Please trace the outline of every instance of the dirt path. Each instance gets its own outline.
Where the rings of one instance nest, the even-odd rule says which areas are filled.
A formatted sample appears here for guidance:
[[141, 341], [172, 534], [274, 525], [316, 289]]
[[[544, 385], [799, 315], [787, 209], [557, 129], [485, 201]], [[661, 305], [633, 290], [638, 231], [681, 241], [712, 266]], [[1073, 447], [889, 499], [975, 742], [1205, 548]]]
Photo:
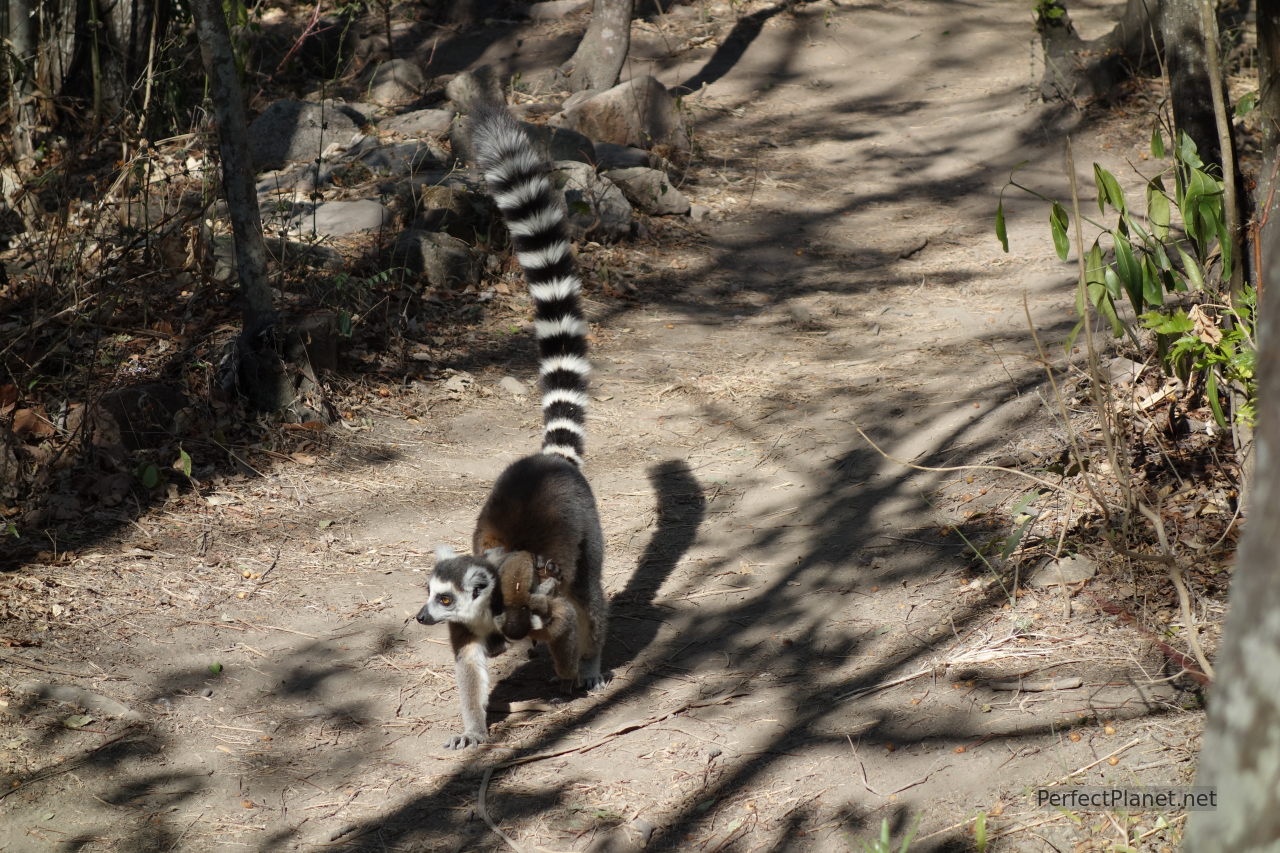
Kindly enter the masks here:
[[[1024, 1], [906, 2], [783, 7], [748, 2], [729, 38], [673, 57], [674, 23], [637, 25], [636, 67], [670, 83], [708, 84], [689, 99], [704, 157], [688, 193], [713, 211], [701, 234], [660, 224], [655, 248], [583, 251], [584, 264], [630, 282], [633, 299], [590, 293], [596, 369], [587, 466], [605, 517], [613, 623], [606, 663], [616, 678], [603, 694], [540, 710], [550, 663], [512, 651], [499, 661], [491, 749], [451, 755], [439, 747], [458, 719], [445, 637], [412, 623], [435, 544], [466, 545], [476, 509], [501, 466], [536, 446], [536, 399], [499, 390], [503, 375], [532, 380], [531, 350], [503, 344], [521, 304], [482, 327], [475, 350], [514, 355], [464, 364], [476, 381], [452, 392], [435, 382], [360, 413], [368, 429], [316, 451], [315, 465], [288, 465], [141, 518], [129, 539], [6, 583], [7, 594], [58, 603], [38, 652], [6, 651], [4, 737], [16, 784], [0, 804], [2, 850], [503, 850], [478, 806], [522, 849], [581, 849], [649, 833], [657, 850], [855, 849], [888, 819], [897, 833], [919, 826], [918, 850], [972, 850], [971, 817], [988, 812], [993, 850], [1060, 850], [1096, 832], [1029, 803], [1027, 791], [1098, 762], [1072, 781], [1183, 781], [1200, 717], [1177, 712], [1147, 644], [1079, 605], [1069, 619], [1054, 593], [1030, 593], [1015, 604], [971, 568], [962, 542], [945, 530], [979, 506], [1006, 512], [1025, 482], [910, 470], [878, 456], [855, 431], [859, 425], [892, 456], [934, 466], [981, 462], [1054, 446], [1023, 306], [1051, 342], [1071, 329], [1071, 267], [1054, 259], [1040, 207], [1011, 200], [1012, 255], [1002, 255], [991, 231], [995, 198], [1012, 167], [1027, 159], [1026, 180], [1065, 196], [1059, 143], [1043, 110], [1029, 102], [1031, 25]], [[19, 681], [77, 685], [135, 708], [144, 723], [101, 718], [75, 731], [61, 724], [69, 711], [18, 692]], [[992, 678], [1081, 678], [1080, 689], [1030, 693], [992, 688]], [[1149, 815], [1132, 835], [1141, 850], [1172, 842]]]

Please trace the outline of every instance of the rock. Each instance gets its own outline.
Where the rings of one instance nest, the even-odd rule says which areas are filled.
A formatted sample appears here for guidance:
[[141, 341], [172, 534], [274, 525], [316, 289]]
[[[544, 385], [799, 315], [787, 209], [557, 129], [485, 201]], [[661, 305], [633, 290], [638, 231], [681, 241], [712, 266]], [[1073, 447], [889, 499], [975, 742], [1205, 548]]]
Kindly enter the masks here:
[[[570, 160], [585, 163], [593, 163], [595, 159], [595, 145], [585, 136], [570, 129], [520, 122], [522, 126], [528, 134], [535, 147], [545, 159], [552, 161]], [[469, 131], [460, 123], [456, 123], [451, 134], [451, 142], [454, 154], [457, 159], [473, 163], [474, 157], [470, 145]]]
[[390, 177], [399, 177], [417, 174], [429, 170], [438, 170], [444, 167], [448, 156], [444, 151], [428, 143], [418, 141], [379, 146], [360, 155], [359, 161], [379, 175]]
[[428, 285], [442, 288], [463, 289], [478, 284], [480, 277], [480, 265], [469, 245], [454, 236], [415, 229], [408, 229], [399, 236], [390, 250], [389, 259], [392, 266], [406, 268], [412, 272], [423, 275]]
[[40, 700], [53, 701], [78, 707], [96, 715], [118, 718], [133, 721], [142, 719], [140, 714], [115, 700], [72, 685], [58, 685], [39, 682], [27, 682], [18, 686], [18, 692], [35, 695]]
[[528, 9], [528, 18], [533, 21], [549, 21], [556, 20], [592, 7], [592, 0], [547, 0], [547, 2], [540, 2], [532, 4]]
[[1135, 383], [1140, 376], [1144, 369], [1144, 365], [1128, 358], [1122, 357], [1115, 357], [1107, 364], [1107, 374], [1109, 381], [1113, 384]]
[[707, 218], [711, 211], [709, 206], [698, 204], [691, 204], [689, 214], [692, 221], [697, 222], [702, 222]]
[[251, 157], [258, 172], [280, 169], [289, 161], [315, 161], [334, 141], [346, 145], [359, 135], [358, 129], [364, 117], [337, 101], [327, 101], [320, 103], [286, 100], [280, 100], [271, 104], [250, 124], [248, 133]]
[[345, 265], [342, 255], [332, 247], [288, 240], [283, 238], [265, 238], [266, 245], [270, 260], [287, 269], [302, 267], [314, 269], [320, 269], [336, 272], [341, 271]]
[[1050, 560], [1033, 571], [1027, 580], [1031, 587], [1042, 588], [1079, 583], [1092, 578], [1096, 573], [1097, 567], [1095, 562], [1089, 558], [1081, 555], [1065, 556], [1056, 561]]
[[445, 85], [445, 94], [460, 112], [469, 113], [477, 103], [506, 103], [500, 80], [487, 66], [479, 66], [473, 71], [460, 73]]
[[159, 447], [175, 436], [174, 418], [189, 402], [177, 386], [158, 382], [145, 382], [111, 391], [103, 395], [92, 413], [96, 421], [100, 421], [104, 415], [112, 418], [118, 433], [106, 426], [113, 442], [117, 439], [129, 451]]
[[621, 191], [611, 182], [597, 174], [590, 166], [574, 161], [561, 161], [554, 164], [553, 179], [564, 192], [568, 213], [568, 224], [571, 235], [576, 239], [595, 239], [603, 241], [611, 241], [630, 235], [633, 209]]
[[289, 233], [315, 237], [333, 237], [368, 231], [376, 231], [387, 227], [394, 221], [390, 210], [379, 202], [369, 199], [350, 201], [330, 201], [297, 205], [286, 226]]
[[464, 240], [473, 240], [476, 233], [487, 233], [493, 222], [495, 214], [493, 203], [478, 182], [473, 183], [461, 177], [437, 174], [401, 184], [399, 188], [407, 217], [412, 220], [412, 227], [428, 231], [443, 231]]
[[514, 377], [510, 376], [505, 376], [498, 383], [500, 389], [515, 397], [523, 397], [527, 390], [522, 382]]
[[607, 171], [604, 176], [620, 188], [627, 200], [644, 212], [654, 215], [683, 215], [689, 212], [690, 204], [687, 198], [672, 186], [666, 173], [655, 169], [644, 167], [632, 167]]
[[594, 140], [645, 148], [659, 145], [682, 151], [688, 150], [689, 141], [683, 118], [674, 97], [652, 76], [640, 76], [574, 104], [553, 118], [556, 124], [576, 130]]
[[369, 101], [384, 105], [396, 105], [414, 101], [421, 97], [427, 88], [425, 75], [417, 63], [403, 58], [389, 60], [378, 64], [368, 78], [366, 84]]
[[381, 129], [400, 133], [409, 136], [446, 136], [449, 132], [457, 112], [451, 109], [423, 109], [388, 118], [380, 123]]

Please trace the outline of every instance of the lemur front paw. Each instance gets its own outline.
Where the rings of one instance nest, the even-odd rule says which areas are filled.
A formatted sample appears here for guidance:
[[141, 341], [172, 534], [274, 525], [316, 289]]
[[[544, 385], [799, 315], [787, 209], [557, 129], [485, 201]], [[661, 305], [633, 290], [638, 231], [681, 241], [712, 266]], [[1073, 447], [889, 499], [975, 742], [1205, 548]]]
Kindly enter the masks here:
[[465, 731], [461, 734], [458, 734], [451, 737], [444, 744], [445, 748], [451, 750], [461, 749], [480, 744], [488, 741], [488, 735], [484, 732], [471, 732]]

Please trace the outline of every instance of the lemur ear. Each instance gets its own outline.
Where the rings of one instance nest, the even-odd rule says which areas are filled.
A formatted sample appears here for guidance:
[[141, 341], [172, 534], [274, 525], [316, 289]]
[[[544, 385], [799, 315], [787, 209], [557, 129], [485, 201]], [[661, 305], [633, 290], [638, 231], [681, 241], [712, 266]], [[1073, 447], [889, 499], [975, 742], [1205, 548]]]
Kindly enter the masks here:
[[458, 556], [457, 552], [450, 546], [446, 544], [442, 544], [437, 547], [435, 551], [435, 561], [440, 562], [454, 558]]

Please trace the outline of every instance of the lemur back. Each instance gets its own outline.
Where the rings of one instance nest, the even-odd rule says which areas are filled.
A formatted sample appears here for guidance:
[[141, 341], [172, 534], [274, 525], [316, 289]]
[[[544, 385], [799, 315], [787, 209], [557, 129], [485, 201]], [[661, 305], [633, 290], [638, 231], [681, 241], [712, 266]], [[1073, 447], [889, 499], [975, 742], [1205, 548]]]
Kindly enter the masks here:
[[[431, 597], [417, 617], [424, 624], [449, 621], [465, 731], [445, 744], [454, 749], [487, 740], [484, 706], [488, 691], [487, 656], [501, 650], [491, 636], [479, 636], [495, 625], [502, 627], [501, 555], [519, 551], [553, 562], [561, 573], [548, 602], [540, 607], [551, 621], [539, 631], [548, 639], [557, 676], [568, 689], [584, 682], [589, 690], [607, 682], [600, 665], [608, 619], [602, 581], [604, 542], [594, 496], [581, 468], [584, 454], [587, 395], [587, 327], [578, 298], [581, 290], [566, 229], [563, 203], [551, 181], [549, 167], [518, 122], [502, 107], [477, 109], [472, 118], [473, 147], [493, 197], [508, 226], [516, 256], [525, 272], [534, 306], [544, 427], [541, 452], [515, 461], [498, 477], [478, 518], [472, 541], [473, 556], [446, 556], [437, 562], [429, 586]], [[493, 617], [463, 622], [463, 614], [494, 613]], [[488, 572], [479, 570], [478, 562], [490, 567]]]

